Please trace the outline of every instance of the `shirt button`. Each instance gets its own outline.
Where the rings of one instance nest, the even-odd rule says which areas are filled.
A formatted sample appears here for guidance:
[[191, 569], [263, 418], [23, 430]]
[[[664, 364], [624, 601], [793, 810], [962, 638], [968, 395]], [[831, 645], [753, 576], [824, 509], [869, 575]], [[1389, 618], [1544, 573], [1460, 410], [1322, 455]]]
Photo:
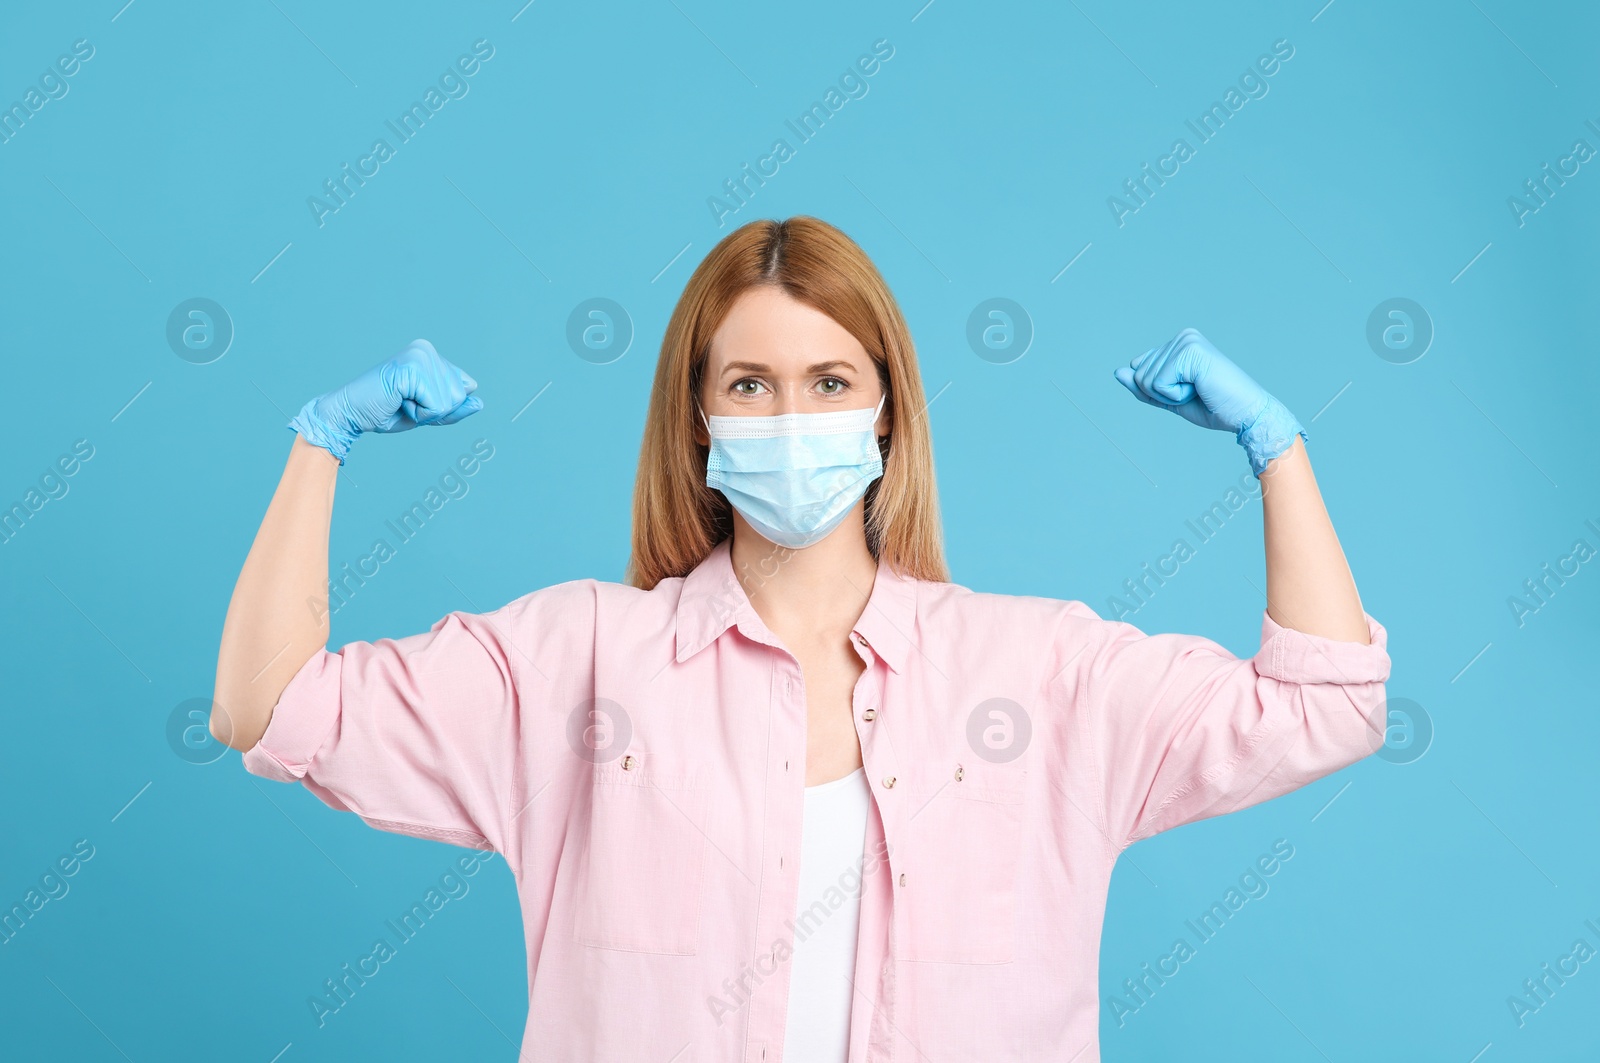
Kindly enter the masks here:
[[906, 876], [903, 872], [899, 877], [899, 885], [904, 886], [906, 885]]
[[964, 768], [960, 765], [956, 765], [954, 776], [955, 781], [959, 782], [962, 781], [964, 774]]
[[621, 766], [624, 771], [631, 771], [635, 763], [635, 758], [631, 755], [625, 755], [621, 762]]
[[876, 716], [876, 710], [872, 708], [868, 708], [863, 712], [862, 717], [864, 721], [869, 722], [873, 721]]
[[890, 776], [884, 779], [883, 784], [885, 788], [893, 788], [896, 782], [896, 777]]
[[863, 647], [870, 648], [870, 644], [866, 638], [858, 633], [855, 636], [857, 643]]

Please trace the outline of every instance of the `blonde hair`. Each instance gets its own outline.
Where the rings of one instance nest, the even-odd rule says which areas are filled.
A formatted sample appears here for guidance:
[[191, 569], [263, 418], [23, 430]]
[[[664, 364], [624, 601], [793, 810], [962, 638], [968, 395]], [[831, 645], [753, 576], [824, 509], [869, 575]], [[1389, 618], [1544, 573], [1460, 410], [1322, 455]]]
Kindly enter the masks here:
[[866, 543], [874, 558], [911, 578], [947, 582], [932, 452], [923, 388], [909, 331], [890, 290], [865, 252], [837, 227], [803, 214], [783, 221], [766, 219], [749, 222], [721, 240], [693, 272], [665, 330], [644, 431], [633, 501], [632, 553], [625, 580], [648, 591], [662, 579], [687, 575], [733, 528], [732, 509], [721, 493], [705, 485], [708, 448], [695, 440], [695, 401], [712, 338], [737, 298], [748, 289], [767, 284], [828, 315], [860, 342], [877, 369], [892, 427], [884, 446], [884, 473], [865, 492]]

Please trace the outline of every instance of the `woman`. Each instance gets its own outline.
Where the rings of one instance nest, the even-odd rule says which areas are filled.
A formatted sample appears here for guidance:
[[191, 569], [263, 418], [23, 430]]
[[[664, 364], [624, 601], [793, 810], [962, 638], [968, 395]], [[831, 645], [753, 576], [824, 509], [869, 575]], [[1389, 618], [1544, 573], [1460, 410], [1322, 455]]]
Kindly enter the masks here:
[[1097, 952], [1108, 883], [1118, 853], [1139, 838], [1284, 794], [1376, 751], [1388, 664], [1385, 629], [1365, 613], [1313, 478], [1298, 421], [1192, 330], [1115, 372], [1135, 396], [1237, 437], [1263, 482], [1268, 598], [1259, 653], [1243, 660], [1202, 636], [1148, 635], [1072, 601], [978, 593], [947, 581], [924, 396], [907, 327], [886, 285], [862, 250], [833, 226], [804, 217], [751, 223], [726, 237], [694, 272], [666, 330], [643, 438], [627, 584], [582, 579], [535, 591], [485, 615], [452, 611], [425, 633], [326, 650], [327, 614], [304, 603], [326, 593], [328, 534], [337, 469], [358, 434], [456, 422], [481, 408], [473, 380], [422, 341], [345, 388], [306, 403], [285, 472], [236, 586], [222, 637], [212, 728], [257, 775], [293, 782], [378, 828], [502, 853], [516, 875], [529, 960], [525, 1052], [549, 1060], [811, 1061], [1097, 1059]]

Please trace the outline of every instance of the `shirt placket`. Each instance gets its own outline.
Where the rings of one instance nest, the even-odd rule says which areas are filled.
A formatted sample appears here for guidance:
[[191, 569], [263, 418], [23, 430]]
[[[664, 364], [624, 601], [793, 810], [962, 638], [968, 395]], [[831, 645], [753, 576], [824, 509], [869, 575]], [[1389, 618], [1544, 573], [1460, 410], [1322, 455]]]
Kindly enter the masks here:
[[799, 663], [790, 653], [762, 638], [772, 649], [771, 689], [762, 830], [755, 945], [752, 960], [754, 975], [744, 1061], [748, 1063], [772, 1063], [781, 1056], [791, 969], [790, 961], [780, 958], [779, 942], [793, 950], [792, 922], [798, 893], [799, 847], [802, 835], [804, 760], [806, 737], [805, 693]]
[[[883, 835], [870, 832], [869, 845], [876, 845], [880, 838], [888, 844], [888, 856], [875, 861], [874, 882], [888, 878], [888, 890], [873, 890], [863, 881], [861, 931], [870, 934], [871, 952], [858, 948], [858, 961], [871, 961], [871, 966], [858, 962], [857, 993], [852, 1006], [864, 1009], [870, 1003], [866, 1063], [889, 1063], [894, 1057], [894, 1024], [893, 943], [902, 931], [903, 907], [894, 901], [902, 879], [894, 846], [899, 818], [899, 763], [894, 745], [884, 733], [882, 718], [884, 685], [870, 642], [861, 632], [852, 632], [851, 640], [867, 667], [853, 694], [852, 712], [862, 752], [864, 770], [882, 823]], [[886, 897], [887, 911], [868, 901]], [[887, 945], [877, 944], [887, 922]]]

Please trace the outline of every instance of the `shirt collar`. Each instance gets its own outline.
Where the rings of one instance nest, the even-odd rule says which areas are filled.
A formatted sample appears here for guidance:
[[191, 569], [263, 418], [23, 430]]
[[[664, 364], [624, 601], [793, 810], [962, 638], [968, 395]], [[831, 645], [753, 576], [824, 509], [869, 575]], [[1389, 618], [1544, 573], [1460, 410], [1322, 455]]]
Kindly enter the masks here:
[[[731, 539], [724, 539], [684, 578], [676, 615], [676, 661], [681, 663], [720, 637], [729, 627], [737, 625], [748, 638], [776, 645], [776, 641], [753, 609], [731, 563]], [[914, 647], [916, 615], [917, 580], [902, 575], [880, 561], [866, 607], [852, 631], [896, 673], [902, 672]]]

